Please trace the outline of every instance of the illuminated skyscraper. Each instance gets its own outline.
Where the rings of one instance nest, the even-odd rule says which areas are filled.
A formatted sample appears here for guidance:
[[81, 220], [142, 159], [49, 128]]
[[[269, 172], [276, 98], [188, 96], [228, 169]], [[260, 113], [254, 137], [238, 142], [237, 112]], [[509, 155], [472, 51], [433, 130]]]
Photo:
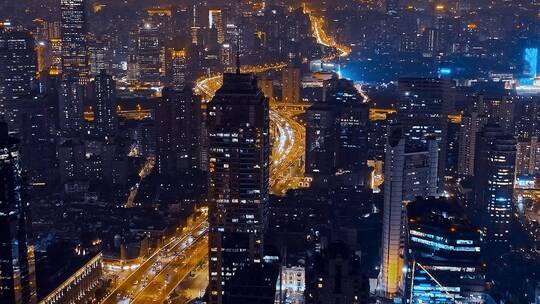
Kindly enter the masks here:
[[213, 28], [217, 29], [218, 43], [222, 44], [225, 40], [225, 33], [223, 23], [223, 18], [221, 9], [210, 9], [209, 12], [209, 28]]
[[516, 141], [513, 136], [497, 125], [488, 124], [483, 129], [478, 138], [475, 161], [475, 196], [476, 200], [475, 203], [479, 211], [482, 220], [481, 225], [484, 232], [484, 241], [489, 245], [494, 245], [498, 248], [503, 249], [509, 246], [509, 237], [513, 220], [513, 213], [514, 209], [513, 194], [516, 154]]
[[137, 62], [138, 72], [138, 79], [142, 84], [147, 85], [157, 86], [161, 85], [162, 53], [162, 47], [160, 39], [159, 28], [158, 26], [149, 22], [145, 22], [139, 29], [138, 34]]
[[80, 84], [86, 84], [88, 77], [87, 34], [86, 5], [85, 0], [61, 0], [61, 28], [62, 50], [62, 73], [67, 74], [72, 74], [77, 77]]
[[385, 169], [384, 173], [385, 179], [384, 196], [381, 268], [379, 276], [379, 290], [382, 297], [393, 298], [399, 295], [403, 290], [404, 240], [403, 221], [404, 202], [412, 201], [417, 197], [437, 196], [437, 167], [438, 159], [437, 144], [435, 139], [428, 139], [427, 147], [421, 148], [407, 145], [401, 125], [391, 126], [386, 146]]
[[29, 204], [24, 200], [23, 191], [22, 169], [19, 160], [18, 140], [9, 136], [6, 123], [0, 122], [0, 182], [1, 186], [0, 192], [0, 302], [12, 304], [31, 304], [36, 303], [36, 286], [35, 269], [34, 246], [30, 243], [31, 221], [29, 217]]
[[34, 41], [29, 32], [4, 30], [0, 30], [0, 117], [4, 116], [10, 127], [10, 131], [15, 132], [19, 132], [19, 122], [17, 118], [19, 110], [18, 106], [23, 98], [29, 96], [36, 82], [37, 62], [36, 54], [34, 50]]
[[105, 70], [101, 70], [100, 74], [98, 74], [92, 84], [93, 93], [95, 102], [94, 107], [94, 120], [93, 122], [98, 136], [103, 137], [113, 135], [116, 128], [116, 105], [117, 105], [115, 92], [116, 88], [116, 83], [112, 77], [105, 72]]
[[223, 85], [209, 104], [208, 114], [209, 162], [208, 194], [210, 202], [209, 218], [210, 222], [209, 243], [210, 271], [210, 304], [222, 303], [227, 297], [225, 293], [227, 282], [240, 270], [252, 263], [262, 263], [263, 251], [263, 234], [266, 224], [265, 214], [269, 197], [269, 156], [270, 152], [269, 135], [269, 108], [268, 101], [257, 86], [257, 80], [252, 74], [240, 74], [239, 67], [236, 74], [224, 74]]
[[171, 60], [169, 74], [169, 80], [172, 86], [177, 90], [182, 90], [186, 84], [187, 70], [187, 58], [186, 49], [170, 49], [171, 54], [170, 52]]

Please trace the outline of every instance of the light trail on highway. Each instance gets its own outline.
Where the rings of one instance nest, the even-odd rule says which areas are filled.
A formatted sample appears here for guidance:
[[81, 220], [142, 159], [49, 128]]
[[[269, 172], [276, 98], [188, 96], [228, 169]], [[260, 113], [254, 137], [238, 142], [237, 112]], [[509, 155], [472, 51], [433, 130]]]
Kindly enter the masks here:
[[[324, 28], [325, 23], [323, 18], [315, 15], [315, 13], [304, 3], [303, 11], [309, 16], [310, 20], [312, 33], [313, 37], [317, 40], [317, 43], [326, 47], [332, 48], [336, 49], [339, 53], [339, 57], [345, 57], [349, 56], [352, 51], [350, 47], [343, 44], [337, 43], [334, 38], [330, 37], [326, 32]], [[329, 57], [322, 58], [328, 60], [332, 59], [337, 56], [330, 55]]]
[[[209, 102], [221, 86], [223, 82], [223, 73], [214, 73], [201, 77], [196, 80], [194, 90], [193, 90], [195, 94], [202, 96], [204, 102]], [[245, 66], [241, 67], [241, 73], [261, 73], [272, 70], [279, 70], [287, 66], [287, 63], [281, 62], [276, 63], [266, 64], [254, 66]]]
[[180, 236], [176, 236], [163, 245], [152, 254], [129, 275], [120, 282], [116, 284], [116, 286], [101, 302], [102, 304], [131, 303], [136, 295], [146, 288], [145, 282], [148, 283], [160, 272], [164, 269], [163, 264], [167, 264], [172, 261], [167, 260], [167, 253], [173, 252], [177, 255], [190, 248], [194, 241], [206, 237], [208, 227], [206, 215], [192, 222]]
[[208, 239], [205, 230], [189, 244], [188, 247], [184, 248], [185, 254], [172, 259], [156, 274], [151, 279], [139, 293], [135, 295], [133, 299], [130, 303], [140, 304], [151, 303], [163, 303], [163, 299], [167, 299], [179, 283], [186, 278], [193, 269], [198, 264], [206, 258], [208, 254]]

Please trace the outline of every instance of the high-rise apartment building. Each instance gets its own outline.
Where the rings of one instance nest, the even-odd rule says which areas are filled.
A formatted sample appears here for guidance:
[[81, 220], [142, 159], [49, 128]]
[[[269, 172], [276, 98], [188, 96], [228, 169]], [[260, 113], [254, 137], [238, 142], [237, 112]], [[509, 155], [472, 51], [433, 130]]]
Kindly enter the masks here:
[[521, 176], [534, 176], [540, 174], [540, 143], [537, 137], [534, 136], [529, 139], [523, 139], [518, 142], [516, 146], [516, 164], [515, 175], [518, 179]]
[[31, 241], [31, 223], [29, 211], [29, 205], [26, 201], [22, 192], [24, 188], [22, 174], [22, 170], [19, 158], [18, 140], [8, 135], [7, 123], [0, 122], [0, 182], [1, 186], [0, 192], [0, 302], [12, 304], [31, 304], [36, 303], [36, 289], [35, 266], [34, 247]]
[[459, 133], [459, 142], [458, 165], [458, 174], [461, 176], [474, 176], [475, 152], [477, 139], [477, 135], [487, 123], [487, 117], [481, 115], [477, 112], [473, 112], [463, 115]]
[[269, 156], [270, 152], [269, 135], [269, 108], [268, 101], [257, 86], [257, 80], [252, 74], [241, 74], [238, 67], [236, 74], [224, 74], [223, 84], [209, 105], [207, 113], [208, 119], [209, 162], [208, 175], [209, 215], [210, 227], [209, 238], [210, 280], [209, 284], [210, 304], [223, 303], [226, 298], [225, 292], [227, 283], [237, 272], [250, 264], [262, 262], [263, 252], [263, 234], [266, 224], [266, 210], [269, 197]]
[[505, 132], [512, 133], [514, 130], [514, 122], [516, 107], [511, 91], [497, 87], [484, 90], [477, 98], [476, 105], [480, 114], [481, 114], [487, 118], [488, 123], [492, 124], [496, 124], [503, 128]]
[[66, 135], [70, 136], [75, 135], [82, 131], [84, 122], [84, 111], [83, 107], [84, 91], [84, 86], [80, 84], [80, 80], [77, 75], [70, 73], [63, 73], [61, 77], [59, 97], [59, 126], [61, 131]]
[[411, 201], [418, 197], [436, 196], [438, 191], [438, 159], [437, 142], [435, 138], [428, 138], [427, 146], [423, 148], [407, 145], [402, 127], [398, 125], [390, 126], [386, 148], [384, 175], [385, 179], [384, 196], [381, 267], [379, 278], [379, 291], [382, 297], [393, 298], [403, 292], [403, 274], [402, 269], [404, 265], [404, 234], [403, 227], [404, 203]]
[[109, 136], [113, 135], [116, 128], [116, 92], [115, 94], [116, 87], [116, 83], [112, 76], [107, 74], [104, 69], [95, 77], [95, 78], [92, 84], [94, 102], [94, 121], [93, 121], [95, 129], [97, 135], [101, 137]]

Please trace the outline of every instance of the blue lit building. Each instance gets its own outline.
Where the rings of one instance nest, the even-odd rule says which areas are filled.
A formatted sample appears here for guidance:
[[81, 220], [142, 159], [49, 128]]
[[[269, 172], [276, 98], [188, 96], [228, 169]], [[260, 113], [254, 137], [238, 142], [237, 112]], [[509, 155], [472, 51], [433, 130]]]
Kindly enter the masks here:
[[483, 297], [485, 280], [484, 267], [481, 260], [481, 238], [480, 233], [465, 217], [463, 212], [456, 202], [443, 199], [432, 198], [418, 199], [408, 204], [406, 208], [408, 223], [408, 249], [408, 266], [402, 270], [407, 274], [406, 290], [406, 298], [412, 303], [470, 303], [475, 302]]

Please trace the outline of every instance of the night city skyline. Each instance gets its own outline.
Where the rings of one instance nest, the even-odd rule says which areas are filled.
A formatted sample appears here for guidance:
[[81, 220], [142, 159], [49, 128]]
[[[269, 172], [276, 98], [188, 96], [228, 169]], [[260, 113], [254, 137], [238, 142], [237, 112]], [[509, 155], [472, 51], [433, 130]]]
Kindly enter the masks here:
[[424, 304], [540, 304], [540, 0], [0, 0], [0, 304], [372, 304], [397, 303]]

